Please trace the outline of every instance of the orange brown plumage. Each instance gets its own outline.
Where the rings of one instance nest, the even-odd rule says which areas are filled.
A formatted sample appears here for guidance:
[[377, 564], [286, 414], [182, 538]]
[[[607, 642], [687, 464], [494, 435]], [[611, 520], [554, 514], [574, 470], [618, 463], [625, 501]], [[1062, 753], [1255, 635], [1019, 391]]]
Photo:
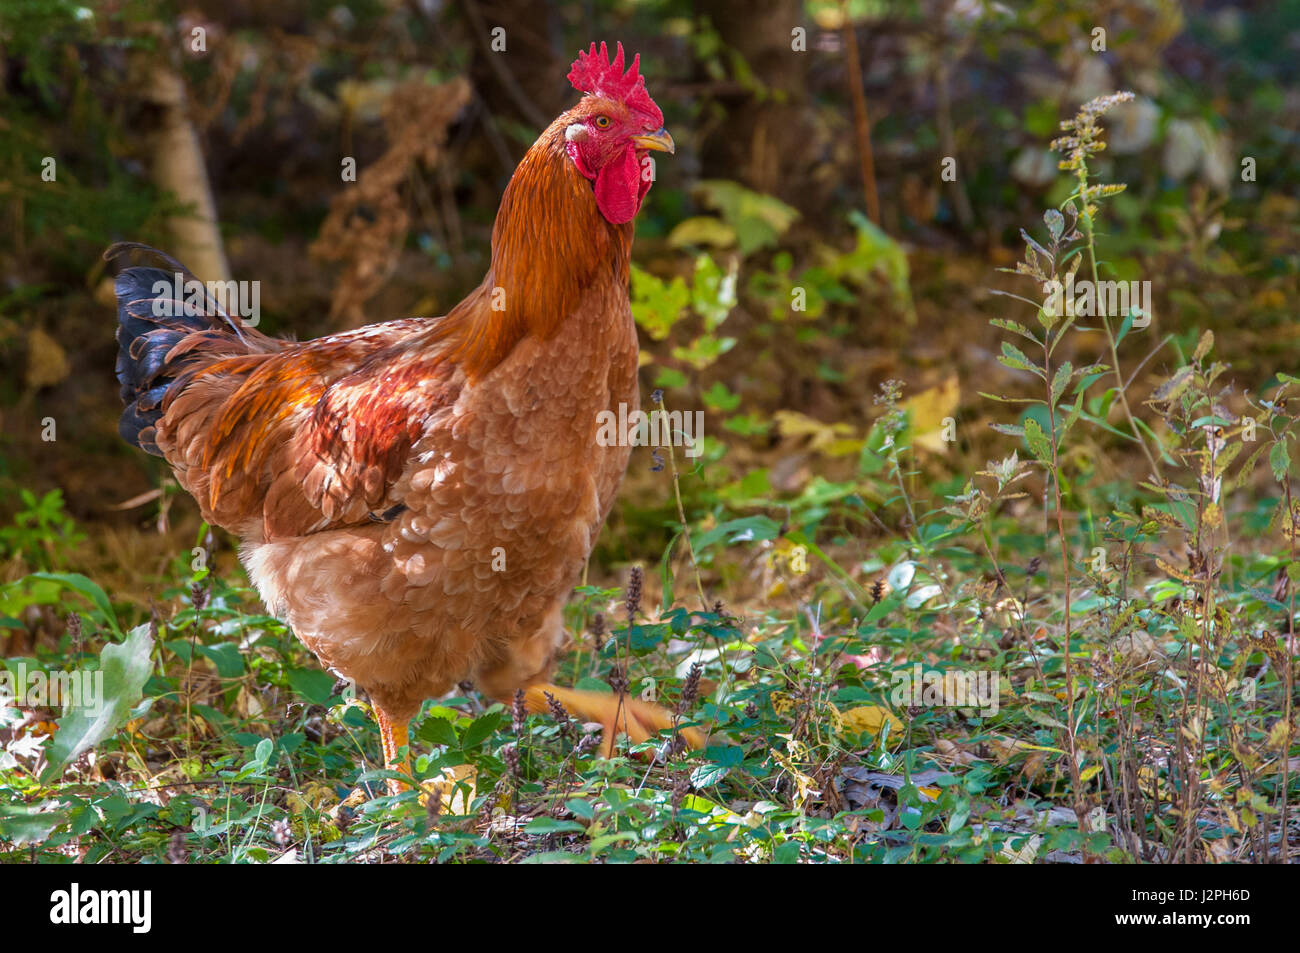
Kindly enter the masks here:
[[621, 44], [613, 62], [593, 45], [570, 74], [585, 97], [544, 131], [522, 160], [503, 196], [493, 232], [491, 262], [482, 283], [443, 318], [394, 321], [302, 343], [272, 339], [210, 310], [159, 317], [154, 283], [172, 276], [158, 269], [130, 268], [119, 275], [119, 374], [127, 407], [121, 429], [126, 439], [165, 458], [206, 518], [241, 537], [241, 558], [265, 602], [326, 665], [366, 688], [378, 710], [386, 760], [392, 761], [420, 704], [469, 678], [491, 698], [507, 701], [523, 687], [535, 711], [546, 689], [574, 712], [604, 724], [610, 749], [617, 729], [639, 741], [672, 724], [670, 715], [650, 705], [545, 685], [565, 637], [560, 612], [594, 544], [628, 464], [629, 446], [603, 446], [595, 439], [599, 413], [639, 407], [636, 334], [627, 294], [632, 223], [651, 181], [626, 167], [643, 168], [647, 151], [673, 148], [634, 61], [625, 72]]

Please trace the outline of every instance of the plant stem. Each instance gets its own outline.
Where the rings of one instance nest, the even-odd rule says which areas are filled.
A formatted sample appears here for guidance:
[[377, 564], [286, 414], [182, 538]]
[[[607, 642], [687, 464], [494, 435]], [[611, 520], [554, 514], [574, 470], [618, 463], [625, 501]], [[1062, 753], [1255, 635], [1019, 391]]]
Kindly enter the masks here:
[[1110, 319], [1102, 302], [1095, 246], [1093, 221], [1087, 196], [1088, 174], [1086, 164], [1081, 162], [1078, 170], [1079, 196], [1082, 207], [1081, 218], [1086, 242], [1095, 298], [1108, 343], [1111, 357], [1111, 369], [1116, 381], [1119, 399], [1129, 425], [1152, 469], [1153, 475], [1159, 480], [1163, 479], [1159, 463], [1152, 453], [1142, 432], [1139, 428], [1127, 399], [1126, 385], [1121, 371], [1116, 338], [1110, 323]]
[[[702, 585], [702, 581], [691, 539], [689, 527], [685, 514], [680, 488], [679, 472], [676, 464], [674, 448], [670, 439], [667, 447], [676, 505], [684, 539], [687, 547], [703, 611], [707, 612], [711, 609]], [[658, 405], [660, 411], [667, 414], [661, 395]], [[702, 441], [702, 435], [695, 438]]]
[[[1067, 714], [1066, 737], [1069, 761], [1069, 770], [1073, 789], [1076, 818], [1080, 834], [1086, 836], [1087, 814], [1078, 762], [1075, 711], [1076, 684], [1072, 658], [1072, 624], [1071, 613], [1072, 595], [1070, 555], [1064, 521], [1056, 422], [1056, 406], [1053, 402], [1050, 333], [1044, 336], [1044, 376], [1050, 432], [1051, 468], [1048, 477], [1052, 486], [1057, 528], [1060, 542], [1064, 588], [1064, 651], [1067, 699]], [[1085, 860], [1092, 854], [1085, 845], [1084, 850]]]

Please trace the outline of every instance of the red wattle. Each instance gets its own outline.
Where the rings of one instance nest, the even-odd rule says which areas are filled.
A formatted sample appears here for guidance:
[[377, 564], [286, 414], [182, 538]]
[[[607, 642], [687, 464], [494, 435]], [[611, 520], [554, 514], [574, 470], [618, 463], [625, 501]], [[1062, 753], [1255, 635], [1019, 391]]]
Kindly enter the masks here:
[[629, 143], [624, 153], [601, 168], [595, 180], [594, 191], [598, 207], [607, 220], [615, 224], [622, 224], [632, 220], [639, 209], [645, 190], [641, 189], [640, 169], [636, 157], [635, 147]]

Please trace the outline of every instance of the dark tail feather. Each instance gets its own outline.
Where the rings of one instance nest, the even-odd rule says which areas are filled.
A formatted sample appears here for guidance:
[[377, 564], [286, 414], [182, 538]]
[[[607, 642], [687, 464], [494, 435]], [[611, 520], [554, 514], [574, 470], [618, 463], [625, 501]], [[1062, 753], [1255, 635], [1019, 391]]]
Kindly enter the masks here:
[[189, 334], [218, 327], [232, 331], [242, 339], [238, 325], [206, 296], [202, 304], [188, 296], [185, 282], [196, 279], [183, 265], [155, 249], [133, 243], [119, 243], [107, 249], [106, 260], [136, 248], [149, 252], [171, 267], [171, 271], [148, 267], [129, 267], [116, 276], [115, 289], [118, 306], [118, 326], [116, 337], [120, 348], [115, 368], [125, 406], [118, 429], [125, 441], [154, 455], [161, 455], [155, 441], [155, 426], [162, 412], [161, 403], [173, 379], [166, 359], [173, 348]]

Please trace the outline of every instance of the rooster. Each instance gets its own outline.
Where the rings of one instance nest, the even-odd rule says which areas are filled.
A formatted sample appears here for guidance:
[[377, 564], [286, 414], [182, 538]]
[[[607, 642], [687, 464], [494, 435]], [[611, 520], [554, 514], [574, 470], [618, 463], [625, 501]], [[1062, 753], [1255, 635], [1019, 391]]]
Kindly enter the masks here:
[[[479, 286], [442, 318], [397, 320], [301, 343], [267, 337], [207, 302], [175, 300], [172, 274], [157, 268], [129, 267], [116, 277], [123, 438], [166, 461], [209, 521], [241, 537], [240, 558], [265, 603], [326, 666], [367, 691], [378, 723], [385, 766], [409, 777], [408, 723], [426, 699], [442, 696], [467, 679], [487, 697], [509, 703], [520, 689], [533, 713], [558, 705], [604, 727], [604, 753], [611, 754], [620, 733], [637, 743], [675, 726], [668, 712], [625, 695], [563, 689], [547, 682], [564, 638], [562, 610], [610, 509], [628, 464], [629, 446], [603, 446], [596, 438], [598, 414], [639, 408], [637, 338], [628, 295], [632, 223], [651, 185], [648, 152], [675, 149], [634, 57], [626, 71], [621, 43], [613, 60], [594, 44], [574, 61], [568, 78], [583, 97], [546, 129], [525, 155], [505, 189], [493, 229], [490, 268]], [[687, 727], [680, 735], [700, 747], [701, 733]], [[155, 251], [179, 274], [184, 267]]]

